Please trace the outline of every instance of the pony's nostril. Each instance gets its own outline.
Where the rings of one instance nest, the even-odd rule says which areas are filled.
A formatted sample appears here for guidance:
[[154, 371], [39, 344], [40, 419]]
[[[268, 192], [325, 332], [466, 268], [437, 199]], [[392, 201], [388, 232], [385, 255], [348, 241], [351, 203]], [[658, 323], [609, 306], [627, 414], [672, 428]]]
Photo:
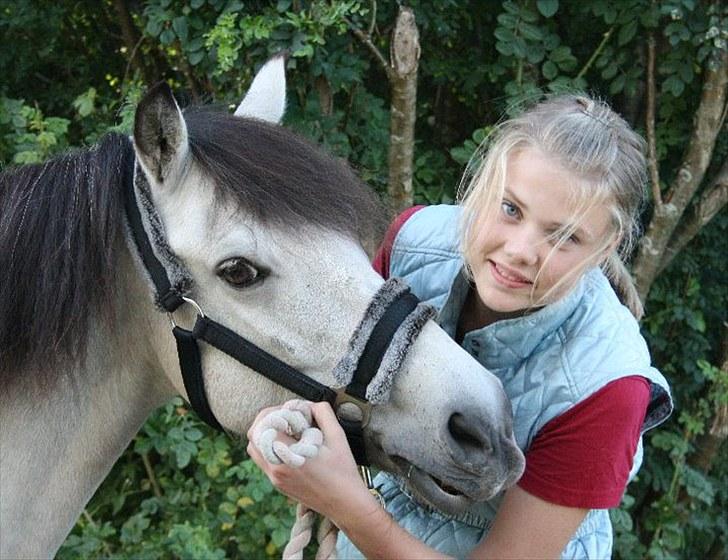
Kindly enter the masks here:
[[448, 430], [451, 436], [460, 447], [469, 452], [487, 452], [491, 451], [491, 442], [484, 429], [471, 421], [469, 422], [464, 415], [457, 413], [453, 413], [448, 420]]

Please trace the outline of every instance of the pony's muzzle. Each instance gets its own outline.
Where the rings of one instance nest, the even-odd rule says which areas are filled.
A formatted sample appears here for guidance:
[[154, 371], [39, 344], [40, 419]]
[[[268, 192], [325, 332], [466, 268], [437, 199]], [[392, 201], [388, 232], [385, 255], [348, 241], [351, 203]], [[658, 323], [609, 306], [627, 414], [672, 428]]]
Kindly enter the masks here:
[[452, 459], [462, 469], [477, 477], [483, 476], [487, 473], [492, 474], [494, 469], [500, 472], [507, 483], [513, 483], [519, 478], [525, 465], [525, 460], [522, 453], [515, 443], [510, 426], [496, 426], [482, 411], [465, 409], [451, 414], [447, 424], [445, 439], [449, 445]]

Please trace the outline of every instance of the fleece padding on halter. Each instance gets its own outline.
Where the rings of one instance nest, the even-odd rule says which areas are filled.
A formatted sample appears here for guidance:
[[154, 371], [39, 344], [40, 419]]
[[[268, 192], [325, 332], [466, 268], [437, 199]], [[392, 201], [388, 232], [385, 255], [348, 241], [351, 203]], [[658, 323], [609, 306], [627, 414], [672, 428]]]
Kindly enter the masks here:
[[[136, 201], [133, 197], [134, 193], [130, 188], [125, 189], [125, 207], [130, 226], [130, 235], [144, 264], [143, 268], [154, 286], [155, 304], [162, 310], [171, 312], [181, 305], [183, 296], [188, 296], [193, 286], [193, 279], [182, 263], [169, 247], [162, 222], [155, 208], [151, 198], [150, 185], [139, 165], [135, 165], [133, 172], [133, 187], [136, 192]], [[145, 232], [146, 236], [136, 234], [139, 227]]]
[[[376, 373], [366, 389], [366, 398], [372, 405], [381, 404], [387, 401], [395, 374], [400, 370], [409, 349], [426, 322], [435, 316], [436, 312], [432, 306], [418, 302], [413, 311], [400, 323], [383, 355]], [[395, 301], [408, 295], [409, 289], [404, 282], [396, 278], [391, 278], [384, 283], [371, 301], [362, 320], [350, 338], [348, 351], [332, 372], [339, 387], [349, 386], [352, 382], [365, 350], [375, 328]]]

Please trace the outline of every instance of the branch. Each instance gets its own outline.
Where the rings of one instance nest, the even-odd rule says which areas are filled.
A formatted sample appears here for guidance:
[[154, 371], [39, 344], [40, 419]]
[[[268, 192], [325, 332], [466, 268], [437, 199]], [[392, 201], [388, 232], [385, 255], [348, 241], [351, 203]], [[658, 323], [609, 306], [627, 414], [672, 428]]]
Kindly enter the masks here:
[[377, 4], [376, 0], [372, 0], [372, 16], [370, 20], [370, 24], [368, 32], [368, 35], [371, 37], [373, 34], [376, 26]]
[[674, 204], [682, 211], [686, 208], [690, 200], [700, 184], [709, 165], [723, 112], [726, 96], [726, 87], [728, 83], [728, 51], [723, 50], [719, 56], [713, 69], [709, 60], [705, 75], [700, 104], [696, 113], [693, 129], [686, 154], [676, 178], [665, 199]]
[[728, 83], [728, 51], [722, 51], [715, 62], [709, 60], [706, 68], [700, 103], [695, 114], [693, 127], [687, 150], [675, 179], [664, 199], [664, 204], [655, 207], [655, 211], [640, 245], [633, 268], [633, 272], [641, 299], [644, 301], [656, 276], [666, 248], [687, 206], [701, 183], [711, 159], [725, 102]]
[[371, 40], [371, 36], [358, 28], [348, 19], [344, 18], [351, 31], [367, 49], [369, 49], [375, 58], [380, 64], [389, 78], [391, 73], [391, 68], [389, 63]]
[[655, 98], [656, 94], [655, 81], [655, 43], [654, 32], [651, 30], [648, 40], [647, 83], [646, 131], [648, 152], [647, 156], [647, 160], [651, 181], [653, 199], [655, 206], [660, 206], [663, 204], [660, 187], [659, 173], [656, 152], [655, 121]]
[[728, 158], [718, 173], [697, 202], [693, 207], [688, 217], [681, 222], [670, 241], [662, 257], [657, 273], [659, 275], [670, 263], [673, 259], [712, 219], [728, 202]]
[[143, 36], [140, 36], [137, 42], [134, 46], [130, 54], [125, 70], [122, 80], [122, 83], [126, 82], [129, 71], [135, 58], [136, 53], [144, 38]]
[[146, 453], [141, 453], [143, 464], [149, 480], [153, 490], [154, 495], [158, 498], [162, 497], [161, 489], [156, 479], [153, 468]]
[[604, 35], [602, 40], [593, 53], [587, 62], [584, 66], [578, 73], [574, 79], [579, 79], [583, 77], [595, 61], [605, 46], [612, 34], [615, 28], [614, 24]]

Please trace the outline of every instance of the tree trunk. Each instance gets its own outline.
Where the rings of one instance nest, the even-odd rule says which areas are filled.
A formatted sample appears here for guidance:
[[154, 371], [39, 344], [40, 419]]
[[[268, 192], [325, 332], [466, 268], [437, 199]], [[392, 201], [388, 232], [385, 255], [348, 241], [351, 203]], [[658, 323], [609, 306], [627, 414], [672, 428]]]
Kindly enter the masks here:
[[388, 158], [388, 193], [393, 210], [400, 212], [413, 204], [413, 187], [412, 183], [417, 86], [417, 76], [420, 53], [419, 34], [413, 10], [407, 7], [400, 6], [390, 44], [390, 61], [386, 59], [372, 41], [371, 36], [373, 31], [376, 11], [376, 2], [373, 3], [374, 10], [369, 32], [365, 32], [348, 22], [352, 32], [373, 55], [383, 68], [390, 85], [391, 100], [390, 109], [390, 132]]
[[686, 153], [675, 179], [662, 203], [655, 201], [654, 213], [639, 247], [633, 266], [633, 273], [641, 300], [645, 300], [651, 286], [658, 274], [663, 257], [671, 239], [688, 205], [702, 182], [711, 158], [725, 107], [726, 93], [728, 85], [728, 52], [722, 50], [716, 60], [708, 62], [703, 85], [701, 100], [696, 113], [693, 129]]
[[390, 69], [389, 76], [391, 91], [390, 137], [388, 160], [389, 173], [388, 192], [392, 205], [398, 213], [413, 204], [413, 165], [417, 86], [417, 73], [420, 54], [419, 35], [415, 20], [414, 12], [410, 8], [400, 7], [392, 37], [390, 48]]

